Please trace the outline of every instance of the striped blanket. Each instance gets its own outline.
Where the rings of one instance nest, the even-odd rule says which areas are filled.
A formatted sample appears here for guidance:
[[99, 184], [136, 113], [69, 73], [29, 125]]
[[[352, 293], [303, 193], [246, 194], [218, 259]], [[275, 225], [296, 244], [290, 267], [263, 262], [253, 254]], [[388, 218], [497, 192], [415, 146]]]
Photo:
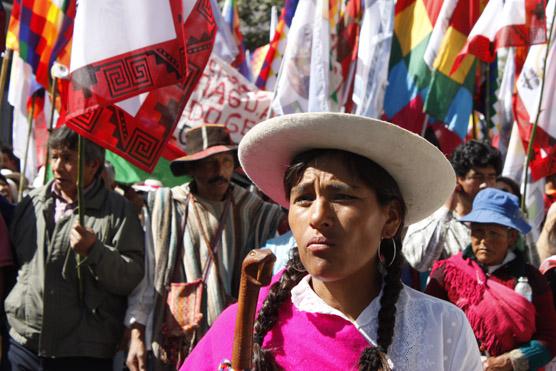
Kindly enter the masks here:
[[[156, 293], [155, 314], [153, 326], [153, 349], [155, 356], [160, 352], [161, 336], [160, 328], [162, 324], [167, 285], [172, 279], [174, 263], [182, 256], [177, 256], [179, 233], [185, 214], [187, 219], [183, 236], [183, 268], [178, 273], [180, 282], [190, 282], [202, 277], [208, 254], [207, 244], [202, 236], [202, 231], [212, 238], [218, 227], [218, 221], [224, 210], [225, 201], [217, 202], [205, 200], [193, 195], [192, 200], [186, 202], [191, 190], [189, 184], [170, 189], [166, 188], [159, 190], [149, 198], [149, 208], [152, 220], [151, 224], [155, 257], [154, 285]], [[215, 254], [216, 261], [211, 261], [205, 284], [202, 307], [203, 319], [197, 335], [197, 340], [203, 335], [221, 312], [237, 297], [242, 260], [251, 249], [262, 247], [267, 239], [274, 237], [278, 226], [284, 214], [278, 205], [265, 202], [256, 195], [238, 186], [232, 186], [232, 202], [223, 218], [224, 226], [221, 239]]]

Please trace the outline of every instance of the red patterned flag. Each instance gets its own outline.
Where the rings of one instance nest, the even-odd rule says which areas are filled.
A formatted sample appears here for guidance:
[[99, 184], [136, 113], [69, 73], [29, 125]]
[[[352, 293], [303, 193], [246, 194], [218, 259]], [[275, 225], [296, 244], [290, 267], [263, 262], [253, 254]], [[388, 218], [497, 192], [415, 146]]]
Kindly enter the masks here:
[[452, 68], [452, 72], [458, 68], [466, 54], [473, 54], [483, 61], [489, 63], [494, 61], [498, 48], [512, 46], [524, 46], [546, 43], [546, 31], [545, 0], [490, 0], [486, 6], [477, 22], [469, 34], [467, 42], [456, 58]]
[[[556, 104], [556, 25], [552, 25], [551, 39], [548, 44], [549, 49], [547, 54], [547, 44], [534, 45], [530, 48], [524, 65], [516, 83], [517, 96], [514, 101], [514, 114], [525, 150], [528, 148], [535, 121], [537, 125], [532, 148], [532, 157], [530, 161], [531, 179], [536, 181], [556, 172], [556, 119], [556, 112], [554, 108]], [[552, 19], [556, 4], [552, 0], [547, 7], [547, 18]], [[541, 89], [543, 91], [541, 102]]]
[[109, 0], [80, 1], [76, 18], [71, 63], [71, 84], [68, 99], [68, 110], [65, 123], [83, 136], [116, 153], [142, 169], [151, 172], [161, 155], [172, 158], [180, 154], [180, 150], [168, 142], [191, 93], [199, 79], [212, 51], [216, 28], [209, 0], [121, 0], [116, 2]]

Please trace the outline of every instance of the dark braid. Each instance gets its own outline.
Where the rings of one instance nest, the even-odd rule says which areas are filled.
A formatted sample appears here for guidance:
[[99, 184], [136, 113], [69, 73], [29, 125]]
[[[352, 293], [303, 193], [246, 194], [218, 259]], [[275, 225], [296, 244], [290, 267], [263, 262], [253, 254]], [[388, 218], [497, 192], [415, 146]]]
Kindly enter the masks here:
[[[378, 314], [377, 347], [369, 347], [364, 350], [359, 361], [359, 367], [360, 371], [383, 371], [390, 370], [387, 361], [386, 354], [393, 338], [394, 332], [396, 309], [395, 305], [398, 299], [403, 286], [401, 280], [401, 267], [403, 260], [401, 252], [401, 239], [399, 235], [395, 237], [396, 243], [396, 256], [392, 264], [386, 268], [386, 273], [384, 277], [384, 281], [383, 294], [380, 301], [381, 306]], [[382, 240], [380, 249], [384, 252], [389, 251], [393, 251], [393, 245], [392, 240]], [[389, 264], [392, 254], [385, 254], [385, 264]]]
[[267, 333], [276, 323], [280, 306], [291, 297], [291, 289], [296, 286], [307, 273], [301, 262], [297, 248], [291, 249], [291, 257], [280, 280], [272, 285], [266, 298], [258, 314], [254, 327], [253, 362], [254, 369], [263, 371], [279, 370], [271, 351], [263, 349], [262, 345], [264, 338]]

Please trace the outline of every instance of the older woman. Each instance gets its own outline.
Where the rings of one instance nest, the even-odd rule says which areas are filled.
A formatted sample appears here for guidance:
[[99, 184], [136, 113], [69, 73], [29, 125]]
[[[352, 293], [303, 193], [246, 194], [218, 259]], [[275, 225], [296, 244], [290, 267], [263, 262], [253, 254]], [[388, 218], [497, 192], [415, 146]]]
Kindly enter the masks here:
[[[239, 157], [245, 171], [260, 189], [280, 204], [289, 208], [289, 223], [298, 246], [284, 271], [278, 274], [269, 290], [261, 291], [254, 334], [254, 364], [256, 370], [354, 370], [477, 370], [481, 369], [479, 353], [470, 327], [463, 313], [456, 307], [418, 292], [400, 283], [400, 268], [402, 261], [400, 235], [404, 223], [411, 223], [423, 218], [439, 207], [453, 190], [455, 179], [451, 165], [438, 150], [420, 137], [389, 123], [346, 114], [307, 113], [277, 117], [256, 125], [243, 139], [239, 147]], [[182, 370], [216, 370], [223, 358], [230, 358], [237, 306], [232, 306], [223, 313], [182, 366]]]
[[473, 203], [472, 211], [459, 221], [471, 224], [471, 245], [460, 254], [447, 260], [438, 262], [433, 268], [426, 292], [437, 297], [448, 300], [464, 310], [470, 322], [485, 358], [484, 363], [485, 370], [534, 370], [546, 364], [556, 353], [556, 314], [549, 286], [538, 270], [524, 261], [520, 252], [514, 249], [519, 233], [527, 234], [531, 228], [521, 215], [516, 196], [494, 188], [487, 188], [478, 193]]

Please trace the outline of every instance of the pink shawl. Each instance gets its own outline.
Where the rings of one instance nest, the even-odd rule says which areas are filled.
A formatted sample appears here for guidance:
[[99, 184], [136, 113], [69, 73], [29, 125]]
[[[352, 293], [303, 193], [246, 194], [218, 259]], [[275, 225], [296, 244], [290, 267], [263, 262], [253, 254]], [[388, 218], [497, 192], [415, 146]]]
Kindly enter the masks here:
[[496, 356], [506, 352], [531, 339], [535, 331], [535, 308], [533, 304], [510, 288], [488, 278], [478, 264], [473, 259], [464, 259], [461, 253], [451, 258], [437, 263], [433, 270], [444, 265], [444, 284], [450, 300], [464, 311], [472, 327], [476, 337], [480, 342], [481, 351], [488, 351], [491, 356]]
[[[332, 315], [316, 314], [298, 311], [289, 299], [280, 308], [277, 325], [264, 338], [263, 347], [272, 351], [278, 364], [285, 370], [357, 370], [359, 358], [362, 352], [369, 344], [354, 326], [349, 322], [337, 316]], [[180, 370], [215, 371], [223, 359], [231, 359], [233, 336], [238, 305], [234, 304], [224, 311], [185, 361]], [[259, 309], [268, 292], [268, 288], [264, 288], [259, 295]], [[274, 280], [280, 277], [280, 273], [275, 276]]]
[[552, 255], [543, 261], [543, 262], [539, 268], [540, 272], [544, 275], [545, 274], [550, 270], [556, 268], [556, 255]]

